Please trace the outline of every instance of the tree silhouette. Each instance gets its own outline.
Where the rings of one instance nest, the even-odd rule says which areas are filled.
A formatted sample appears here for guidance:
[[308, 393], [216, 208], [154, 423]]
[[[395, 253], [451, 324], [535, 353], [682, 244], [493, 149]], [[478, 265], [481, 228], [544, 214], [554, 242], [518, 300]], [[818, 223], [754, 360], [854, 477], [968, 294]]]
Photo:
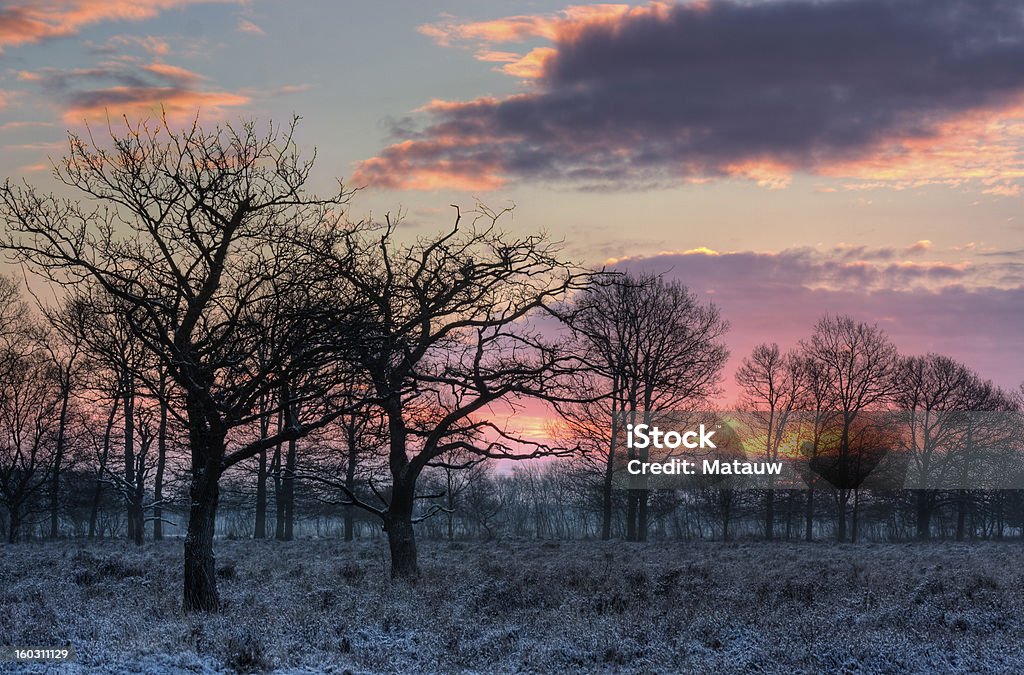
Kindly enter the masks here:
[[[277, 433], [227, 450], [230, 431], [250, 423], [260, 397], [290, 381], [316, 382], [318, 398], [330, 401], [329, 352], [340, 344], [340, 338], [315, 334], [325, 323], [314, 318], [325, 302], [313, 294], [322, 287], [308, 252], [324, 232], [343, 225], [340, 209], [352, 194], [341, 189], [324, 199], [305, 190], [313, 162], [302, 159], [293, 140], [297, 119], [285, 127], [273, 126], [261, 134], [252, 123], [205, 130], [197, 123], [178, 131], [166, 123], [128, 125], [104, 144], [71, 133], [69, 153], [55, 170], [56, 178], [83, 197], [81, 201], [60, 198], [7, 182], [0, 191], [0, 208], [9, 233], [3, 245], [20, 261], [62, 285], [91, 282], [117, 302], [131, 332], [173, 380], [170, 407], [187, 423], [190, 451], [190, 511], [184, 558], [184, 608], [214, 611], [219, 605], [214, 568], [213, 539], [220, 478], [227, 468], [287, 439], [296, 438], [329, 421], [333, 413], [320, 404], [306, 407], [310, 419], [294, 419]], [[311, 370], [321, 371], [318, 378], [302, 377]], [[345, 298], [336, 298], [335, 308], [345, 308]], [[295, 394], [313, 399], [311, 391]]]

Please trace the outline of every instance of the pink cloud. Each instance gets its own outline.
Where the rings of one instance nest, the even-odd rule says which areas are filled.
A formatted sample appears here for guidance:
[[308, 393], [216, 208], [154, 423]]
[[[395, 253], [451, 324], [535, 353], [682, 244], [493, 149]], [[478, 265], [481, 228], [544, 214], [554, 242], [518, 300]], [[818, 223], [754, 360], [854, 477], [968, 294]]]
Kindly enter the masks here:
[[107, 21], [141, 21], [151, 19], [166, 11], [194, 4], [225, 3], [237, 4], [243, 0], [51, 0], [47, 2], [24, 2], [20, 4], [13, 3], [0, 10], [0, 49], [38, 42], [43, 40], [77, 35], [83, 28]]
[[237, 27], [238, 32], [261, 36], [265, 36], [266, 32], [259, 26], [251, 21], [244, 18], [240, 18]]
[[97, 121], [124, 116], [133, 119], [166, 115], [175, 121], [189, 120], [199, 113], [206, 119], [227, 117], [231, 109], [247, 105], [253, 99], [247, 94], [216, 90], [205, 86], [206, 77], [190, 70], [160, 61], [141, 64], [124, 60], [100, 64], [96, 67], [67, 70], [47, 69], [19, 74], [22, 80], [34, 83], [52, 96], [63, 109], [62, 118], [68, 125], [87, 121]]
[[[891, 262], [879, 258], [847, 260], [830, 252], [807, 248], [770, 252], [709, 252], [700, 250], [621, 259], [614, 263], [616, 269], [660, 273], [683, 282], [708, 301], [714, 302], [732, 325], [727, 340], [732, 354], [725, 379], [727, 401], [736, 395], [731, 375], [739, 360], [761, 342], [775, 342], [789, 348], [809, 334], [816, 319], [825, 313], [844, 314], [882, 326], [904, 354], [917, 354], [931, 351], [947, 354], [962, 361], [1005, 388], [1015, 388], [1024, 381], [1024, 363], [1019, 356], [1024, 349], [1024, 279], [1018, 265], [1011, 260], [1000, 262], [971, 261]], [[890, 249], [894, 256], [901, 255], [901, 249]]]

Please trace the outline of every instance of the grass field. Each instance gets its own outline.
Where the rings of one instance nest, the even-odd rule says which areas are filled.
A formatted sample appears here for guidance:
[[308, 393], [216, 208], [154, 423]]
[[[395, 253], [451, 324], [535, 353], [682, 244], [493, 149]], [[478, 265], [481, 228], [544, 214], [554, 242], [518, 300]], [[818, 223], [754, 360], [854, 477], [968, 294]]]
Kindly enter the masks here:
[[389, 582], [384, 542], [301, 541], [289, 543], [228, 541], [218, 542], [218, 575], [225, 611], [211, 617], [180, 612], [180, 542], [169, 541], [137, 549], [127, 544], [33, 543], [0, 547], [0, 642], [13, 645], [74, 645], [79, 659], [69, 672], [538, 672], [872, 672], [1020, 672], [1024, 667], [1024, 550], [1020, 543], [859, 545], [755, 543], [626, 544], [619, 542], [572, 542], [422, 543], [423, 579], [417, 587]]

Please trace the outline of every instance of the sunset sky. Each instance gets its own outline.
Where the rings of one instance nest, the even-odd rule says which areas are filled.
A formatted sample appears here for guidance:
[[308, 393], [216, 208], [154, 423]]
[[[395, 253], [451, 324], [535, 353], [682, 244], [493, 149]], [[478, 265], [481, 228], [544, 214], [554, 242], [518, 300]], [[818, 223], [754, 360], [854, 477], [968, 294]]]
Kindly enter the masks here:
[[575, 5], [547, 2], [350, 3], [307, 0], [10, 0], [0, 5], [0, 159], [3, 175], [49, 186], [47, 157], [60, 157], [66, 131], [152, 113], [162, 104], [174, 119], [210, 121], [304, 117], [299, 142], [318, 149], [317, 186], [326, 191], [336, 176], [364, 189], [352, 204], [354, 215], [403, 211], [410, 235], [450, 223], [451, 204], [516, 205], [510, 230], [545, 230], [565, 241], [567, 254], [589, 264], [666, 272], [718, 304], [732, 325], [733, 364], [761, 340], [792, 346], [824, 311], [847, 313], [884, 326], [904, 353], [939, 351], [961, 359], [1001, 385], [1015, 389], [1024, 379], [1024, 14], [1019, 1], [869, 0], [656, 3]]

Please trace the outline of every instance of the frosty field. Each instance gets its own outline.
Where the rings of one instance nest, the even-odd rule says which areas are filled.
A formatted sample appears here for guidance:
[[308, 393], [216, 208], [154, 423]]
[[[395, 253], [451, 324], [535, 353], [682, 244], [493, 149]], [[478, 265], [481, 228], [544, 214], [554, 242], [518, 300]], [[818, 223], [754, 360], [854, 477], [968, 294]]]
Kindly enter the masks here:
[[135, 548], [127, 544], [31, 543], [0, 547], [0, 643], [15, 645], [74, 645], [79, 659], [66, 672], [673, 672], [682, 671], [1003, 672], [1024, 668], [1024, 577], [1020, 543], [940, 544], [836, 544], [541, 542], [452, 543], [422, 542], [422, 580], [414, 587], [388, 580], [385, 542], [218, 542], [218, 577], [226, 609], [214, 616], [181, 613], [180, 541]]

